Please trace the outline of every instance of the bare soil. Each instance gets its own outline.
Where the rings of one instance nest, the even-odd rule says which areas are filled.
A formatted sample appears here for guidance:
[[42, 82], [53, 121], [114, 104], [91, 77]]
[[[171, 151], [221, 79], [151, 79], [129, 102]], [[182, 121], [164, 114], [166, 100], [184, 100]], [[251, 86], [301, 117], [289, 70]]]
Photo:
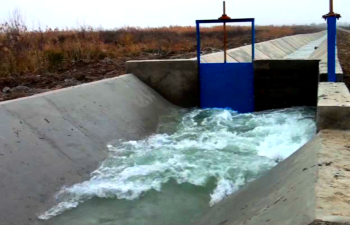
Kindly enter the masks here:
[[344, 31], [339, 30], [338, 33], [337, 39], [338, 51], [338, 57], [343, 70], [344, 76], [344, 81], [346, 85], [350, 88], [350, 31], [349, 33]]

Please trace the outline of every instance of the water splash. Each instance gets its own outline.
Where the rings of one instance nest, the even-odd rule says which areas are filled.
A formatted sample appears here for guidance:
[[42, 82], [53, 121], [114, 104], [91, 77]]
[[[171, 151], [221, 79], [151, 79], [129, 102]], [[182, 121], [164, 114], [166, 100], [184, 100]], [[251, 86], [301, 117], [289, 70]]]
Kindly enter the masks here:
[[216, 186], [210, 195], [211, 199], [208, 204], [213, 205], [236, 191], [243, 185], [257, 178], [264, 172], [276, 165], [278, 161], [283, 160], [312, 138], [315, 133], [314, 110], [309, 108], [294, 108], [251, 114], [238, 114], [233, 111], [228, 110], [210, 109], [180, 110], [162, 119], [157, 134], [151, 136], [146, 139], [137, 141], [128, 141], [118, 140], [107, 145], [110, 155], [103, 163], [99, 169], [92, 173], [90, 180], [70, 187], [64, 187], [55, 197], [60, 203], [41, 215], [38, 219], [49, 219], [67, 210], [77, 207], [79, 204], [95, 197], [134, 200], [151, 190], [161, 191], [163, 185], [174, 179], [178, 184], [187, 183], [198, 186], [205, 186], [210, 179], [216, 179]]

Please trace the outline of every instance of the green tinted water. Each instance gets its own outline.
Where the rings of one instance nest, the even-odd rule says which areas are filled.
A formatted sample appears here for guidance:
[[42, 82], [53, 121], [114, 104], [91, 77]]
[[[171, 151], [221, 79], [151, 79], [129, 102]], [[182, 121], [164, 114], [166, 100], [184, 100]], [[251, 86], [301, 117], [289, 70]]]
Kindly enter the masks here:
[[284, 110], [278, 110], [252, 114], [238, 114], [230, 110], [208, 109], [178, 110], [167, 116], [162, 118], [157, 133], [143, 140], [133, 141], [118, 140], [107, 144], [110, 151], [109, 156], [98, 170], [92, 173], [90, 180], [73, 186], [63, 188], [56, 196], [58, 204], [39, 217], [49, 224], [72, 225], [144, 225], [178, 225], [191, 224], [204, 213], [227, 196], [233, 193], [245, 184], [255, 179], [291, 154], [312, 138], [315, 133], [314, 108], [294, 108]]

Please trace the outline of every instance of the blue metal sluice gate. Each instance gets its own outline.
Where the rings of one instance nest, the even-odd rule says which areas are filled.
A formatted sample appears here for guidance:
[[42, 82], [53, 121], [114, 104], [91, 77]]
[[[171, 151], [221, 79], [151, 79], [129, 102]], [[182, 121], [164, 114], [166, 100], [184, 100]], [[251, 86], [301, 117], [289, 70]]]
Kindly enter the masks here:
[[[200, 104], [201, 108], [229, 108], [240, 113], [254, 112], [254, 76], [253, 63], [255, 56], [255, 21], [252, 17], [245, 19], [229, 19], [207, 20], [196, 20], [197, 36], [197, 55], [200, 85]], [[226, 23], [237, 23], [239, 22], [250, 22], [252, 29], [252, 62], [227, 62], [226, 58], [227, 54], [226, 49]], [[223, 23], [224, 27], [225, 37], [224, 41], [225, 45], [223, 54], [224, 56], [224, 63], [207, 63], [201, 62], [200, 24], [207, 24], [209, 23]]]

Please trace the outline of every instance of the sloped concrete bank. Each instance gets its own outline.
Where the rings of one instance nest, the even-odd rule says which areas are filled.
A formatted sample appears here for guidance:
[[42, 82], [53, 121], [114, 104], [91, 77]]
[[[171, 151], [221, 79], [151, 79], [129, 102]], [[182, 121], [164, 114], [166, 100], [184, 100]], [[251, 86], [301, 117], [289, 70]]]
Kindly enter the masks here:
[[287, 159], [274, 168], [262, 177], [255, 181], [249, 184], [243, 189], [224, 200], [212, 209], [197, 225], [216, 225], [220, 224], [231, 225], [239, 225], [243, 224], [248, 225], [317, 225], [350, 224], [350, 213], [348, 201], [348, 185], [350, 185], [350, 176], [348, 162], [350, 158], [349, 144], [350, 136], [350, 132], [346, 131], [330, 130], [322, 130], [315, 138]]
[[158, 118], [174, 107], [133, 75], [124, 75], [119, 77], [96, 82], [31, 97], [0, 103], [0, 112], [0, 224], [7, 225], [19, 225], [38, 224], [37, 214], [46, 211], [55, 204], [53, 196], [65, 185], [71, 185], [90, 178], [90, 172], [94, 171], [107, 155], [106, 145], [110, 141], [118, 139], [139, 139], [154, 133], [158, 124]]

